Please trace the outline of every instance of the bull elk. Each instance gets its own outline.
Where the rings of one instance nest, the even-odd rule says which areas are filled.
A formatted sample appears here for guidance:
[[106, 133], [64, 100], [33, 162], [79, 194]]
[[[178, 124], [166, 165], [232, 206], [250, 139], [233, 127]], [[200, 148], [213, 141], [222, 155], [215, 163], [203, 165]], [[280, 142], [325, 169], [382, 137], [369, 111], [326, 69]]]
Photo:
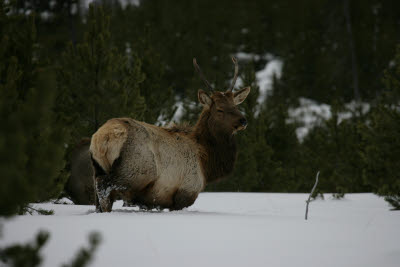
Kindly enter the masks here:
[[236, 146], [234, 137], [237, 132], [246, 128], [248, 122], [236, 107], [245, 100], [250, 91], [249, 87], [233, 92], [238, 73], [238, 67], [237, 60], [232, 57], [235, 68], [234, 78], [229, 89], [223, 92], [215, 91], [205, 77], [194, 58], [193, 65], [210, 91], [210, 95], [202, 90], [198, 90], [198, 99], [203, 107], [201, 114], [196, 124], [192, 127], [181, 127], [177, 126], [169, 128], [155, 126], [129, 118], [117, 118], [111, 119], [101, 126], [92, 137], [89, 149], [94, 169], [94, 179], [96, 202], [96, 210], [100, 212], [110, 212], [114, 201], [119, 198], [137, 205], [145, 206], [149, 208], [167, 208], [171, 210], [179, 210], [192, 205], [207, 183], [215, 181], [226, 176], [232, 172], [236, 157]]

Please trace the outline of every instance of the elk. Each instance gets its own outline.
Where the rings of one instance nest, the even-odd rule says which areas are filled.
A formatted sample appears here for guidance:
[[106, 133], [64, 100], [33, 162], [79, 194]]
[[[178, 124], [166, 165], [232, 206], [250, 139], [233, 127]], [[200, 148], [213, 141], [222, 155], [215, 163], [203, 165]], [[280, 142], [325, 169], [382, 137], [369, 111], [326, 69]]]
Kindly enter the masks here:
[[210, 92], [208, 93], [200, 89], [198, 93], [198, 99], [203, 108], [197, 123], [192, 127], [181, 127], [177, 126], [169, 128], [159, 127], [129, 118], [118, 118], [110, 119], [93, 134], [89, 149], [94, 170], [94, 182], [96, 201], [96, 211], [101, 212], [111, 212], [114, 200], [120, 199], [149, 208], [167, 208], [171, 210], [180, 210], [193, 204], [201, 191], [205, 188], [206, 184], [220, 179], [232, 173], [236, 157], [236, 145], [234, 137], [237, 132], [246, 128], [247, 122], [237, 106], [245, 100], [250, 91], [250, 86], [235, 92], [233, 91], [238, 74], [238, 64], [236, 59], [232, 57], [235, 68], [234, 76], [230, 88], [225, 91], [215, 91], [205, 77], [194, 57], [193, 62], [194, 67]]
[[65, 186], [65, 191], [74, 203], [74, 204], [85, 205], [94, 205], [94, 195], [93, 174], [93, 170], [91, 160], [91, 156], [89, 152], [90, 138], [84, 138], [73, 148], [69, 158], [70, 172], [70, 176]]

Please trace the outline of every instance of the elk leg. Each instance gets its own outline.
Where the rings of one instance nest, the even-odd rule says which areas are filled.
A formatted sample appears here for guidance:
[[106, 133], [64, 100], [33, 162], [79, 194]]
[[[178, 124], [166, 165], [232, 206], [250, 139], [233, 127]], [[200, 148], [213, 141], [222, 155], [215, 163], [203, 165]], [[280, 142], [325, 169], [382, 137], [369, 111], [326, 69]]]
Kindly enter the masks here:
[[96, 208], [96, 212], [100, 212], [101, 214], [102, 210], [100, 204], [99, 199], [97, 195], [97, 184], [95, 178], [94, 179], [94, 191], [93, 189], [94, 196], [95, 202], [94, 200]]
[[188, 207], [192, 205], [195, 201], [197, 199], [198, 193], [189, 192], [182, 190], [177, 190], [174, 195], [173, 200], [173, 204], [170, 210], [180, 210], [186, 207]]
[[111, 197], [112, 190], [111, 179], [110, 175], [106, 173], [98, 163], [91, 157], [94, 174], [94, 189], [96, 208], [96, 212], [111, 212], [112, 208], [113, 201]]
[[97, 195], [96, 191], [95, 194], [95, 203], [96, 209], [94, 210], [98, 213], [102, 213], [102, 211]]
[[106, 181], [110, 179], [109, 178], [107, 174], [102, 176], [98, 177], [95, 178], [96, 182], [96, 189], [97, 201], [99, 205], [99, 211], [102, 212], [111, 212], [113, 203], [113, 197], [112, 197], [114, 192], [113, 187], [111, 184]]

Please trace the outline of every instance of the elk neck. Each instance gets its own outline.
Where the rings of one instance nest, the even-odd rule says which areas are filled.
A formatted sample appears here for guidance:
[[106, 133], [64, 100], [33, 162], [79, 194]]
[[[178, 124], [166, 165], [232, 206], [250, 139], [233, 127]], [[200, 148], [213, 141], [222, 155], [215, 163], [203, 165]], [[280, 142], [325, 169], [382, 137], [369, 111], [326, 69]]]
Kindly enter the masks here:
[[233, 134], [217, 134], [219, 135], [212, 134], [208, 121], [211, 114], [209, 110], [205, 108], [202, 112], [193, 130], [193, 136], [197, 143], [201, 145], [204, 153], [200, 158], [202, 167], [207, 183], [223, 178], [230, 174], [233, 170], [234, 165], [236, 158], [236, 145]]

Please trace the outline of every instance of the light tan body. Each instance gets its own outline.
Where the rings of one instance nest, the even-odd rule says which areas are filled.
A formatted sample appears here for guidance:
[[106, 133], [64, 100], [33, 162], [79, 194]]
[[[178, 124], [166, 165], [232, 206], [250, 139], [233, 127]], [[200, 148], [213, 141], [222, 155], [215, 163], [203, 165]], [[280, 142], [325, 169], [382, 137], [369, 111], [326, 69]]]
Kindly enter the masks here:
[[[237, 107], [247, 96], [250, 91], [249, 86], [236, 92], [232, 92], [238, 73], [237, 61], [233, 56], [232, 60], [235, 65], [235, 74], [230, 88], [225, 92], [214, 91], [211, 96], [202, 90], [198, 90], [198, 98], [203, 108], [196, 125], [190, 128], [179, 127], [165, 128], [159, 127], [127, 118], [110, 119], [92, 136], [90, 148], [92, 167], [93, 165], [96, 203], [96, 209], [101, 212], [110, 212], [115, 199], [120, 198], [135, 205], [144, 206], [148, 208], [158, 207], [178, 210], [193, 204], [199, 194], [208, 182], [216, 181], [232, 173], [237, 154], [234, 136], [238, 131], [246, 129], [247, 121]], [[194, 59], [193, 64], [208, 87], [213, 90]]]
[[[196, 143], [187, 135], [181, 132], [171, 132], [166, 129], [128, 118], [109, 119], [92, 137], [90, 151], [93, 158], [107, 174], [107, 180], [112, 181], [109, 188], [104, 188], [99, 196], [100, 206], [104, 193], [106, 198], [111, 194], [140, 205], [151, 207], [182, 208], [181, 205], [187, 206], [191, 205], [197, 197], [198, 193], [204, 189], [206, 182], [199, 162], [202, 154], [201, 146]], [[179, 203], [179, 195], [185, 195], [185, 203]]]

